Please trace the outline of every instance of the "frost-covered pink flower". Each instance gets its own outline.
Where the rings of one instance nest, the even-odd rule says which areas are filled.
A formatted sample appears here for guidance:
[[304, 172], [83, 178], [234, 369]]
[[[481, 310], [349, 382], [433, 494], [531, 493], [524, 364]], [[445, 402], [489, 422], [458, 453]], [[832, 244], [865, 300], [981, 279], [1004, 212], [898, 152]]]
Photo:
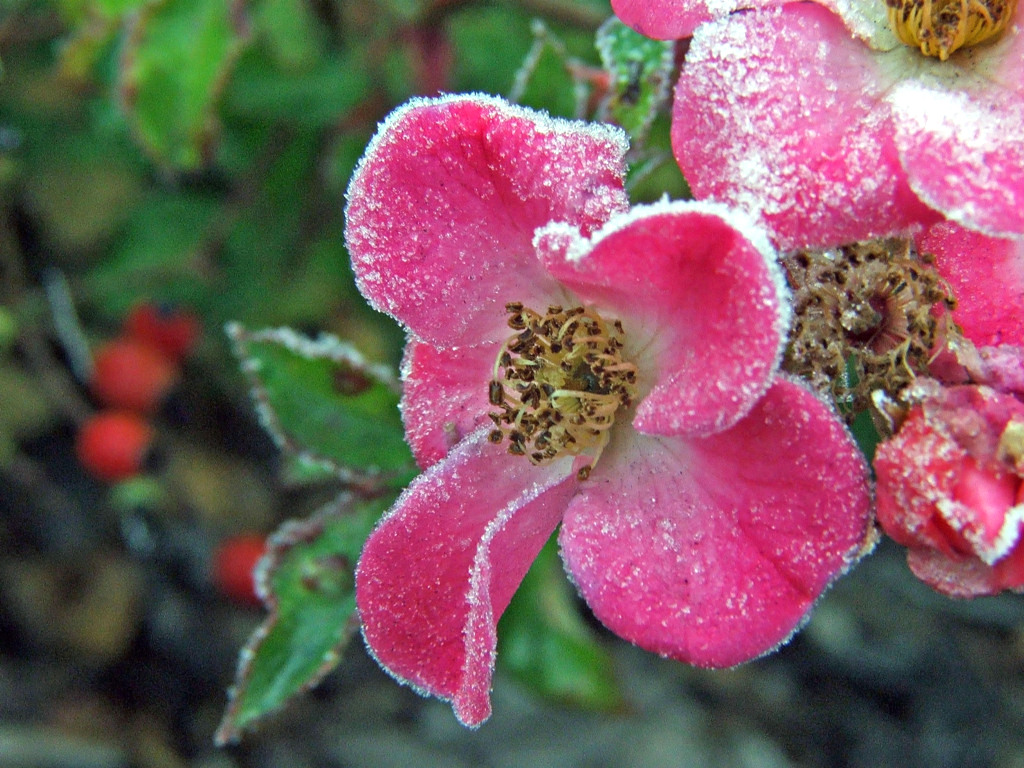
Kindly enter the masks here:
[[[781, 248], [818, 247], [906, 232], [944, 217], [992, 236], [1024, 234], [1024, 36], [1018, 18], [990, 41], [955, 51], [945, 60], [923, 56], [919, 50], [902, 44], [888, 26], [884, 0], [851, 0], [811, 3], [771, 0], [664, 0], [640, 4], [621, 0], [615, 5], [626, 21], [658, 37], [694, 33], [675, 93], [673, 128], [674, 153], [696, 197], [715, 200], [760, 212]], [[726, 15], [730, 11], [754, 6], [755, 10]], [[1002, 3], [1011, 14], [1015, 3]]]
[[913, 404], [895, 436], [880, 445], [875, 458], [879, 522], [894, 540], [908, 547], [908, 563], [914, 574], [937, 590], [960, 598], [994, 594], [1006, 589], [1024, 591], [1024, 543], [1021, 539], [1024, 509], [1024, 401], [988, 386], [968, 385], [944, 387], [931, 379], [920, 379], [903, 396]]
[[379, 662], [401, 682], [452, 702], [460, 721], [476, 726], [489, 716], [497, 621], [537, 553], [559, 524], [561, 553], [569, 574], [597, 617], [618, 635], [655, 652], [704, 666], [730, 666], [772, 650], [795, 630], [823, 589], [858, 557], [869, 537], [870, 501], [864, 461], [831, 411], [803, 386], [775, 375], [788, 314], [779, 272], [764, 236], [720, 205], [665, 202], [628, 211], [623, 186], [625, 138], [616, 128], [554, 119], [483, 95], [414, 101], [390, 115], [371, 143], [350, 184], [346, 236], [360, 288], [368, 300], [408, 328], [402, 411], [408, 440], [425, 472], [412, 483], [368, 540], [357, 570], [357, 600], [366, 643]]

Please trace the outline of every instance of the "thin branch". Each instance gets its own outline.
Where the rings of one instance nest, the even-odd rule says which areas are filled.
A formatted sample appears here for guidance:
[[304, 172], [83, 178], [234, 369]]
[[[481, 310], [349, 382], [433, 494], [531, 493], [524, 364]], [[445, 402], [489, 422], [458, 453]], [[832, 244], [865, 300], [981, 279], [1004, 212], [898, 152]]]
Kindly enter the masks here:
[[[75, 423], [80, 424], [90, 417], [93, 410], [77, 388], [67, 368], [56, 356], [47, 337], [35, 323], [21, 323], [19, 327], [18, 343], [30, 367], [40, 382], [43, 394], [57, 411]], [[17, 306], [26, 298], [28, 290], [20, 247], [12, 235], [13, 228], [6, 220], [0, 228], [0, 270], [4, 275], [5, 293], [12, 306]]]

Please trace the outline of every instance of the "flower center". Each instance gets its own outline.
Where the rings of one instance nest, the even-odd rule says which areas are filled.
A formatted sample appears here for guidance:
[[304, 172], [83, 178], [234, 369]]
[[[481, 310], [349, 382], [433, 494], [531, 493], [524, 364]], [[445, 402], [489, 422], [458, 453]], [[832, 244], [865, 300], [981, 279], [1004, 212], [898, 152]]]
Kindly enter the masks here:
[[995, 36], [1007, 27], [1016, 10], [1017, 0], [885, 0], [888, 10], [890, 25], [901, 41], [912, 47], [918, 47], [924, 55], [936, 57], [944, 61], [955, 51], [962, 47], [974, 45]]
[[942, 309], [951, 310], [955, 304], [950, 287], [931, 266], [931, 257], [916, 253], [910, 241], [896, 238], [857, 242], [826, 251], [796, 251], [781, 260], [793, 293], [794, 322], [783, 363], [784, 370], [810, 380], [821, 392], [830, 395], [849, 419], [872, 405], [872, 392], [880, 389], [894, 396], [919, 375], [926, 374], [936, 351], [959, 332]]
[[527, 456], [532, 463], [541, 464], [564, 455], [592, 454], [593, 462], [579, 471], [579, 479], [585, 479], [606, 445], [618, 408], [632, 405], [636, 392], [637, 367], [621, 358], [623, 327], [617, 319], [609, 326], [595, 311], [581, 307], [566, 309], [551, 305], [544, 316], [514, 301], [506, 305], [509, 327], [516, 331], [503, 345], [495, 363], [493, 377], [489, 385], [489, 400], [498, 410], [489, 413], [497, 428], [490, 433], [491, 442], [498, 443], [508, 439], [510, 454]]

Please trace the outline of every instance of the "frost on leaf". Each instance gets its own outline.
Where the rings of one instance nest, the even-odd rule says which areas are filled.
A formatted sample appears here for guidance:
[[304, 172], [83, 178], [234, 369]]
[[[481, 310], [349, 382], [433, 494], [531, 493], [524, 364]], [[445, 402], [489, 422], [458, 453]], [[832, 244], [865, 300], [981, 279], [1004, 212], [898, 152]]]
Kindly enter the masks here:
[[226, 328], [237, 356], [252, 388], [252, 395], [262, 423], [282, 449], [301, 458], [306, 470], [316, 464], [348, 481], [364, 479], [394, 483], [407, 479], [413, 462], [404, 441], [398, 408], [399, 394], [396, 380], [384, 367], [368, 363], [354, 348], [327, 334], [314, 341], [287, 329], [250, 332], [234, 322]]
[[270, 613], [242, 650], [229, 704], [215, 738], [220, 745], [236, 742], [255, 722], [283, 706], [292, 697], [311, 688], [338, 664], [342, 652], [359, 626], [355, 612], [354, 567], [365, 540], [392, 497], [366, 501], [345, 492], [310, 519], [285, 523], [269, 540], [269, 550], [257, 571], [258, 591]]
[[598, 107], [597, 119], [611, 121], [623, 127], [634, 141], [641, 140], [646, 134], [659, 109], [667, 102], [674, 64], [674, 45], [668, 43], [652, 40], [637, 33], [613, 17], [606, 21], [598, 30], [595, 44], [600, 54], [603, 66], [610, 78], [609, 92]]

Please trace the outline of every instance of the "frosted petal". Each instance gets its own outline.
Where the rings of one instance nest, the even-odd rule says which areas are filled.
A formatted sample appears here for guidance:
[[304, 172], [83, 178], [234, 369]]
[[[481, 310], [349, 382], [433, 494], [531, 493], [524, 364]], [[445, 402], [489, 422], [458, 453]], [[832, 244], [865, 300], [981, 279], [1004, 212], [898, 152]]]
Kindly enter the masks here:
[[621, 21], [642, 34], [655, 39], [666, 40], [690, 37], [701, 23], [726, 16], [739, 9], [758, 7], [771, 7], [783, 4], [786, 0], [612, 0], [612, 8]]
[[346, 238], [360, 290], [374, 306], [396, 317], [418, 336], [439, 346], [474, 345], [499, 333], [505, 322], [504, 303], [514, 300], [541, 306], [558, 288], [534, 257], [530, 241], [536, 228], [553, 220], [568, 222], [589, 233], [614, 213], [628, 207], [623, 187], [625, 140], [623, 132], [609, 126], [559, 120], [488, 96], [472, 95], [413, 100], [390, 115], [380, 128], [354, 174], [348, 192]]
[[1020, 400], [1024, 401], [1024, 345], [1017, 346], [1004, 344], [997, 346], [981, 348], [978, 352], [979, 365], [976, 370], [971, 370], [971, 376], [973, 380], [987, 385], [999, 391], [1014, 394]]
[[957, 301], [953, 316], [969, 340], [980, 346], [1005, 344], [1024, 345], [1024, 240], [996, 238], [968, 230], [952, 222], [943, 222], [930, 228], [917, 240], [918, 250], [935, 256], [935, 267], [948, 282]]
[[503, 447], [488, 443], [486, 428], [470, 436], [412, 483], [367, 541], [356, 572], [357, 603], [367, 646], [380, 664], [392, 675], [422, 692], [452, 701], [457, 717], [466, 725], [477, 726], [490, 715], [489, 693], [496, 645], [495, 625], [537, 553], [554, 530], [576, 484], [569, 458], [540, 468], [509, 456]]
[[914, 404], [895, 435], [877, 447], [874, 464], [877, 476], [878, 518], [887, 534], [908, 548], [908, 563], [917, 576], [939, 591], [958, 596], [971, 596], [1024, 586], [1024, 548], [1020, 541], [1024, 510], [1020, 500], [1020, 472], [1010, 454], [1014, 440], [1011, 425], [1024, 425], [1024, 402], [985, 386], [943, 386], [933, 380], [919, 379], [903, 395]]
[[400, 405], [407, 439], [420, 466], [426, 468], [443, 458], [453, 446], [484, 423], [490, 424], [487, 414], [493, 408], [489, 405], [487, 387], [501, 343], [491, 342], [477, 346], [441, 350], [410, 337], [406, 346], [402, 369], [403, 393]]
[[895, 87], [888, 96], [895, 120], [895, 139], [912, 188], [927, 203], [961, 224], [994, 235], [1024, 235], [1024, 97], [990, 82], [983, 91], [952, 90], [916, 80], [907, 80]]
[[937, 591], [953, 597], [968, 598], [998, 594], [1003, 588], [992, 568], [975, 559], [966, 559], [954, 560], [938, 551], [927, 549], [916, 549], [908, 552], [907, 562], [909, 567], [916, 577]]
[[781, 9], [743, 13], [702, 26], [694, 36], [676, 90], [672, 135], [675, 155], [696, 197], [726, 202], [763, 215], [779, 248], [821, 247], [905, 231], [918, 224], [938, 219], [912, 192], [896, 152], [889, 109], [882, 97], [891, 81], [879, 71], [870, 48], [851, 36], [840, 19], [814, 3], [792, 3]]
[[635, 207], [630, 213], [614, 218], [588, 242], [559, 225], [539, 230], [536, 247], [552, 274], [607, 317], [620, 317], [624, 326], [625, 357], [638, 365], [642, 397], [633, 424], [640, 431], [659, 434], [705, 434], [735, 423], [765, 391], [778, 362], [781, 344], [788, 327], [788, 296], [766, 235], [737, 214], [712, 203], [664, 203]]
[[[727, 16], [737, 10], [778, 7], [792, 0], [612, 0], [613, 11], [624, 23], [648, 37], [665, 40], [690, 37], [700, 24]], [[897, 45], [898, 41], [889, 28], [885, 6], [875, 0], [822, 0], [819, 4], [832, 9], [841, 16], [851, 32], [869, 41], [874, 49], [887, 50]]]
[[747, 416], [731, 429], [704, 439], [636, 437], [632, 448], [599, 464], [566, 511], [560, 541], [567, 568], [597, 617], [614, 632], [648, 650], [702, 666], [723, 667], [749, 660], [779, 646], [799, 625], [820, 593], [862, 553], [869, 536], [871, 515], [867, 468], [862, 456], [832, 412], [801, 385], [778, 380]]

